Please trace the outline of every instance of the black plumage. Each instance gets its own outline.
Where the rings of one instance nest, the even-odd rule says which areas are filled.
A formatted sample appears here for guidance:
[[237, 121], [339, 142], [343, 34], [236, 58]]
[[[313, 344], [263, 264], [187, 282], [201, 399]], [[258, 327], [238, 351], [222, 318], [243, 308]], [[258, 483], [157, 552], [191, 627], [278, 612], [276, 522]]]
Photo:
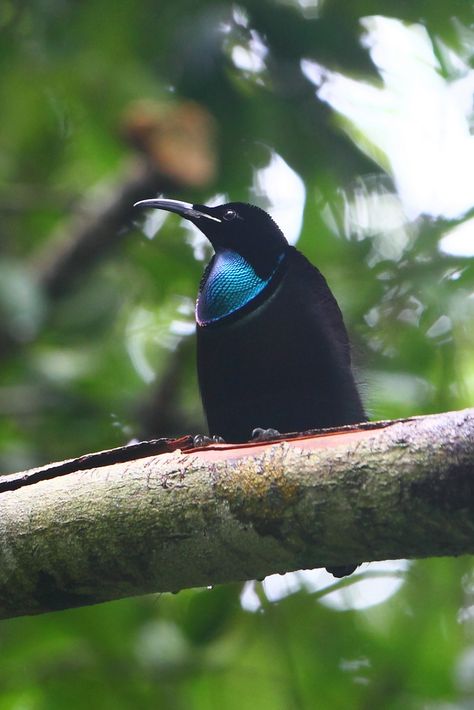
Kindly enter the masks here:
[[365, 416], [351, 370], [349, 344], [339, 308], [322, 275], [294, 247], [288, 247], [284, 264], [267, 287], [256, 305], [243, 314], [228, 315], [228, 321], [197, 327], [198, 372], [202, 398], [211, 434], [219, 434], [227, 441], [239, 442], [248, 440], [254, 427], [273, 428], [281, 432], [291, 432], [342, 425], [362, 421]]
[[[252, 205], [233, 203], [210, 207], [169, 200], [143, 200], [137, 204], [172, 211], [191, 221], [207, 236], [216, 251], [202, 278], [196, 306], [197, 334], [197, 359], [199, 383], [210, 434], [222, 436], [228, 442], [247, 442], [255, 428], [272, 428], [284, 433], [355, 423], [366, 419], [351, 367], [350, 345], [340, 309], [323, 276], [298, 250], [288, 244], [282, 232], [267, 213]], [[355, 568], [336, 568], [331, 571], [339, 576]]]

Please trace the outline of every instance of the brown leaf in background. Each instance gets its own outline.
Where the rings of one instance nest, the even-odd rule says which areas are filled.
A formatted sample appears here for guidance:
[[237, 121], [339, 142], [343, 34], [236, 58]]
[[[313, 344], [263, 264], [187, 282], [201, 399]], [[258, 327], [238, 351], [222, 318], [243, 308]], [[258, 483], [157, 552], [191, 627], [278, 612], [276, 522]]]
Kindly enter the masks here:
[[166, 105], [150, 100], [141, 100], [131, 104], [126, 111], [123, 120], [123, 136], [137, 150], [145, 154], [155, 168], [165, 175], [181, 184], [193, 187], [203, 187], [214, 179], [217, 165], [215, 145], [216, 127], [215, 120], [208, 111], [193, 101], [184, 102], [178, 105]]

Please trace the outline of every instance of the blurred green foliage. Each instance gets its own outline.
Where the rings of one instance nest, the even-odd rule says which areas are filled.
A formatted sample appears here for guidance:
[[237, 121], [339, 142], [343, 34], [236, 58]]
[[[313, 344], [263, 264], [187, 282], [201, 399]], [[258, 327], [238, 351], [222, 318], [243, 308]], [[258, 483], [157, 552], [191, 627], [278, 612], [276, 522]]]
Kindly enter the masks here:
[[[471, 126], [474, 7], [468, 2], [365, 0], [259, 0], [190, 2], [33, 0], [5, 0], [0, 6], [0, 361], [0, 464], [4, 473], [121, 444], [133, 437], [172, 435], [204, 430], [194, 370], [192, 305], [203, 266], [202, 244], [171, 216], [152, 240], [143, 231], [157, 232], [141, 215], [125, 222], [100, 255], [81, 262], [61, 293], [49, 294], [41, 276], [72, 237], [76, 216], [85, 214], [92, 227], [103, 202], [110, 200], [150, 155], [150, 145], [138, 147], [124, 128], [131, 109], [144, 100], [157, 107], [200, 106], [217, 130], [215, 175], [199, 181], [169, 175], [169, 165], [160, 164], [168, 139], [162, 136], [154, 167], [177, 191], [167, 196], [199, 202], [224, 194], [233, 200], [257, 200], [264, 208], [274, 202], [275, 175], [262, 186], [262, 171], [278, 155], [293, 182], [298, 175], [305, 188], [304, 216], [298, 246], [325, 274], [340, 303], [352, 337], [367, 406], [373, 417], [398, 417], [460, 408], [472, 404], [474, 391], [472, 193], [456, 211], [439, 202], [438, 209], [412, 208], [420, 180], [407, 199], [405, 175], [424, 162], [400, 142], [398, 154], [388, 149], [390, 129], [381, 130], [387, 115], [397, 118], [403, 93], [391, 93], [388, 111], [353, 94], [352, 107], [340, 108], [350, 91], [330, 95], [336, 77], [344, 77], [373, 90], [389, 90], [390, 69], [382, 66], [363, 17], [391, 18], [401, 37], [420, 38], [419, 56], [400, 45], [399, 54], [412, 74], [433, 55], [430, 79], [458, 92], [467, 85], [466, 134]], [[240, 586], [190, 591], [7, 622], [0, 624], [0, 709], [109, 708], [466, 708], [474, 704], [473, 581], [471, 561], [465, 559], [420, 561], [403, 572], [399, 590], [380, 605], [342, 611], [324, 605], [324, 594], [315, 595], [303, 589], [271, 602], [260, 583], [253, 588], [254, 609], [242, 602]], [[457, 184], [432, 148], [424, 160], [433, 159], [433, 186]], [[303, 207], [288, 188], [288, 208], [296, 214]], [[320, 75], [318, 87], [303, 69], [303, 59]], [[435, 110], [421, 132], [439, 124]], [[465, 236], [452, 248], [454, 231]]]

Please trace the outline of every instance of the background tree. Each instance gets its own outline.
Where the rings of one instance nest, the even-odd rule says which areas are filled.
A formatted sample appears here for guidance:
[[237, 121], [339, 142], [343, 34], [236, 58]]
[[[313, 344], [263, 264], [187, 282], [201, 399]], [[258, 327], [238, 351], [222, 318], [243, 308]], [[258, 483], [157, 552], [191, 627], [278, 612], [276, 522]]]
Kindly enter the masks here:
[[[0, 415], [1, 469], [7, 472], [123, 443], [131, 438], [204, 430], [194, 370], [192, 307], [207, 248], [201, 239], [172, 216], [163, 223], [132, 213], [130, 202], [159, 190], [190, 201], [208, 201], [219, 197], [255, 201], [272, 212], [287, 234], [325, 274], [340, 303], [353, 338], [368, 407], [374, 417], [406, 416], [471, 406], [473, 399], [473, 151], [472, 124], [474, 7], [469, 3], [362, 1], [245, 0], [241, 2], [67, 2], [6, 2], [0, 7], [0, 97], [3, 115], [0, 136]], [[81, 708], [92, 701], [95, 707], [233, 708], [370, 707], [409, 708], [463, 707], [473, 702], [472, 606], [473, 576], [469, 558], [369, 566], [365, 582], [346, 580], [344, 591], [330, 593], [331, 578], [321, 571], [253, 583], [122, 602], [0, 624], [0, 708]]]

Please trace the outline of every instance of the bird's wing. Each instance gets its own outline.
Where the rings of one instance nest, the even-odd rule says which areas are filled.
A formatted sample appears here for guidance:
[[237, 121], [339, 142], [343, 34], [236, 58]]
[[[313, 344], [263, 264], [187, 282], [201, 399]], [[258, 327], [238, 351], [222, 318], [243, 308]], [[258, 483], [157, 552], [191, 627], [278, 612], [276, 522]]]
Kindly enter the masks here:
[[322, 330], [329, 334], [339, 356], [344, 364], [350, 367], [351, 363], [351, 350], [348, 336], [341, 311], [335, 297], [329, 287], [325, 278], [317, 268], [302, 254], [296, 248], [291, 248], [293, 252], [292, 259], [300, 275], [299, 285], [303, 292], [302, 297], [307, 299], [306, 304], [315, 309], [317, 318], [321, 325]]

